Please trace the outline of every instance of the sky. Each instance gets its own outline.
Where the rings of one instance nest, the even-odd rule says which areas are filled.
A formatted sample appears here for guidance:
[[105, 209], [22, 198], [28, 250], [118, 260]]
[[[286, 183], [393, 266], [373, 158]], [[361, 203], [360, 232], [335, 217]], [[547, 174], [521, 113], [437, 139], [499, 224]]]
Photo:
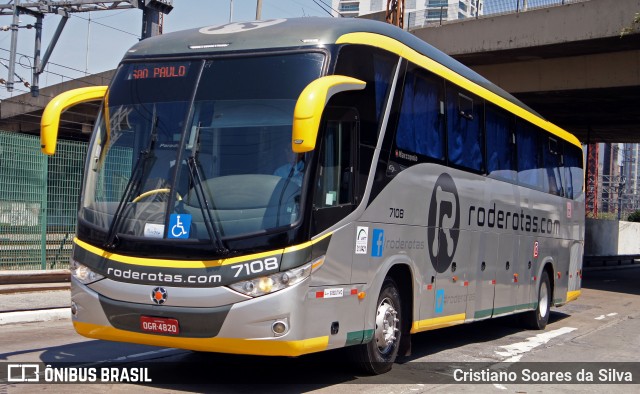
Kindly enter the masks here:
[[[74, 13], [68, 21], [52, 54], [45, 72], [40, 79], [40, 87], [50, 85], [115, 68], [126, 51], [138, 41], [141, 33], [142, 11], [138, 9], [115, 11], [99, 11], [88, 13]], [[173, 0], [173, 9], [164, 19], [164, 33], [192, 28], [228, 23], [230, 19], [231, 2], [233, 5], [233, 21], [255, 20], [257, 0]], [[331, 0], [262, 0], [262, 19], [320, 16], [330, 17], [317, 3], [331, 4]], [[19, 39], [17, 52], [22, 55], [17, 55], [16, 73], [30, 83], [34, 49], [35, 29], [20, 28], [18, 34]], [[11, 42], [11, 31], [0, 31], [0, 78], [7, 79], [8, 71], [4, 65], [8, 65], [9, 53]], [[57, 15], [47, 14], [44, 19], [43, 27], [42, 54], [45, 52], [61, 18]], [[4, 86], [0, 84], [0, 100], [29, 92], [20, 81], [16, 80], [14, 92], [9, 94]], [[1, 15], [0, 27], [12, 24], [12, 15]], [[35, 23], [35, 18], [22, 14], [20, 26]], [[9, 4], [10, 0], [0, 0], [0, 4]]]

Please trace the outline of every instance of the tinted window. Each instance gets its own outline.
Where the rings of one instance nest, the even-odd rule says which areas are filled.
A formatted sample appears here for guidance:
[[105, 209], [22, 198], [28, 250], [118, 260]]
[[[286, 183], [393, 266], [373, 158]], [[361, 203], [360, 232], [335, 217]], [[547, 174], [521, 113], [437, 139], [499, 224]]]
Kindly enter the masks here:
[[518, 182], [522, 185], [534, 188], [540, 190], [544, 190], [544, 182], [545, 172], [541, 165], [541, 148], [537, 136], [537, 129], [530, 124], [523, 121], [518, 121], [516, 127], [516, 136], [518, 159]]
[[482, 115], [483, 106], [480, 99], [468, 93], [450, 85], [447, 87], [447, 110], [448, 132], [448, 154], [450, 164], [477, 171], [484, 171], [484, 139], [482, 131], [482, 126], [483, 122]]
[[327, 118], [326, 129], [320, 155], [319, 168], [314, 206], [316, 208], [324, 208], [352, 203], [353, 191], [352, 156], [353, 156], [352, 143], [354, 135], [357, 131], [354, 122], [336, 120]]
[[578, 199], [582, 194], [582, 187], [584, 178], [582, 150], [575, 146], [567, 143], [565, 147], [564, 157], [565, 175], [565, 185], [567, 197], [568, 198]]
[[562, 161], [561, 142], [557, 138], [543, 135], [540, 136], [541, 142], [543, 164], [546, 176], [543, 179], [543, 190], [553, 194], [563, 196], [564, 194], [562, 178]]
[[486, 113], [486, 130], [487, 152], [487, 171], [489, 176], [514, 182], [517, 181], [516, 150], [514, 125], [515, 125], [513, 116], [504, 111], [492, 106], [487, 106]]
[[[155, 224], [154, 236], [170, 236], [160, 233], [170, 212], [186, 212], [193, 216], [189, 238], [211, 241], [210, 223], [214, 223], [221, 235], [231, 237], [249, 233], [263, 232], [295, 223], [299, 220], [302, 179], [306, 170], [305, 156], [295, 156], [291, 150], [291, 127], [295, 103], [304, 87], [321, 75], [324, 53], [298, 53], [248, 57], [228, 57], [207, 61], [177, 61], [122, 64], [117, 73], [105, 104], [108, 108], [94, 137], [89, 152], [91, 166], [85, 177], [86, 189], [80, 217], [98, 228], [132, 236], [146, 236], [147, 223]], [[121, 210], [125, 201], [139, 208]], [[116, 224], [112, 224], [115, 212], [119, 212]], [[187, 158], [195, 165], [189, 168]], [[190, 170], [198, 168], [198, 176]]]
[[440, 80], [424, 72], [411, 67], [406, 75], [396, 137], [396, 146], [401, 149], [439, 160], [444, 160], [444, 115], [441, 111], [443, 86]]
[[[364, 191], [378, 140], [381, 119], [385, 110], [390, 88], [395, 72], [395, 68], [398, 63], [398, 57], [382, 50], [366, 46], [346, 45], [340, 49], [334, 74], [353, 77], [366, 82], [366, 87], [362, 90], [343, 92], [332, 97], [327, 107], [353, 108], [357, 114], [357, 119], [359, 134], [357, 151], [358, 155], [358, 161], [355, 170], [357, 183], [355, 201], [361, 202], [361, 193]], [[373, 190], [380, 190], [377, 184]], [[375, 197], [376, 192], [374, 191], [371, 198]]]
[[376, 145], [379, 128], [379, 121], [382, 115], [392, 79], [394, 68], [397, 63], [397, 57], [381, 50], [369, 47], [357, 46], [345, 46], [340, 50], [334, 74], [353, 77], [366, 82], [366, 89], [347, 92], [335, 96], [330, 102], [331, 106], [352, 107], [357, 108], [362, 126], [361, 143], [372, 146]]
[[324, 59], [324, 55], [320, 53], [299, 53], [274, 56], [249, 57], [234, 59], [217, 59], [206, 62], [195, 101], [204, 100], [287, 99], [297, 100], [300, 93], [309, 83], [318, 77], [321, 71]]

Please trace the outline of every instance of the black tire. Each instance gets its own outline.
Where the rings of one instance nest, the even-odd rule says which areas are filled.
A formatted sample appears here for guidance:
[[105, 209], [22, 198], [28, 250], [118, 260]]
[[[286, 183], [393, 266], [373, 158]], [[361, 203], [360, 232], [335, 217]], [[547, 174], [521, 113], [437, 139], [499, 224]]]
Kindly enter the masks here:
[[376, 322], [374, 330], [373, 338], [370, 342], [350, 348], [353, 357], [359, 370], [364, 373], [372, 375], [382, 374], [388, 372], [392, 367], [397, 355], [402, 333], [402, 317], [401, 300], [397, 286], [392, 278], [385, 278], [376, 305]]
[[543, 271], [538, 289], [538, 302], [535, 310], [527, 312], [522, 316], [522, 321], [525, 327], [529, 329], [539, 330], [543, 330], [546, 326], [548, 322], [552, 299], [550, 280], [546, 271]]

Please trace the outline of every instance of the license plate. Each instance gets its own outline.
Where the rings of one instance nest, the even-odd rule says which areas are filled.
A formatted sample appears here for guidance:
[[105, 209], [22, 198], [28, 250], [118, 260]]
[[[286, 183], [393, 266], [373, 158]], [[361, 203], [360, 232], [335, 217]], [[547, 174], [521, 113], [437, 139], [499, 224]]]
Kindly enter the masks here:
[[154, 317], [146, 316], [140, 316], [140, 326], [143, 331], [157, 333], [175, 335], [179, 335], [179, 324], [177, 319], [165, 318]]

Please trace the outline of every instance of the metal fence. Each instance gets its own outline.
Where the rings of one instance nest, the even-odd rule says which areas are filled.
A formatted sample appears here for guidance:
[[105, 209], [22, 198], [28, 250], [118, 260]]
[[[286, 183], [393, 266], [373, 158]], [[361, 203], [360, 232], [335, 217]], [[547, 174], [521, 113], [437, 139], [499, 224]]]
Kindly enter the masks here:
[[67, 268], [76, 224], [78, 200], [86, 150], [86, 143], [73, 141], [59, 141], [56, 154], [50, 158], [41, 153], [39, 138], [34, 136], [0, 131], [0, 270], [21, 270]]
[[439, 0], [432, 0], [426, 3], [426, 9], [409, 12], [407, 16], [407, 26], [408, 30], [424, 27], [441, 25], [445, 23], [498, 15], [523, 12], [573, 3], [583, 2], [592, 0], [479, 0], [461, 1]]

